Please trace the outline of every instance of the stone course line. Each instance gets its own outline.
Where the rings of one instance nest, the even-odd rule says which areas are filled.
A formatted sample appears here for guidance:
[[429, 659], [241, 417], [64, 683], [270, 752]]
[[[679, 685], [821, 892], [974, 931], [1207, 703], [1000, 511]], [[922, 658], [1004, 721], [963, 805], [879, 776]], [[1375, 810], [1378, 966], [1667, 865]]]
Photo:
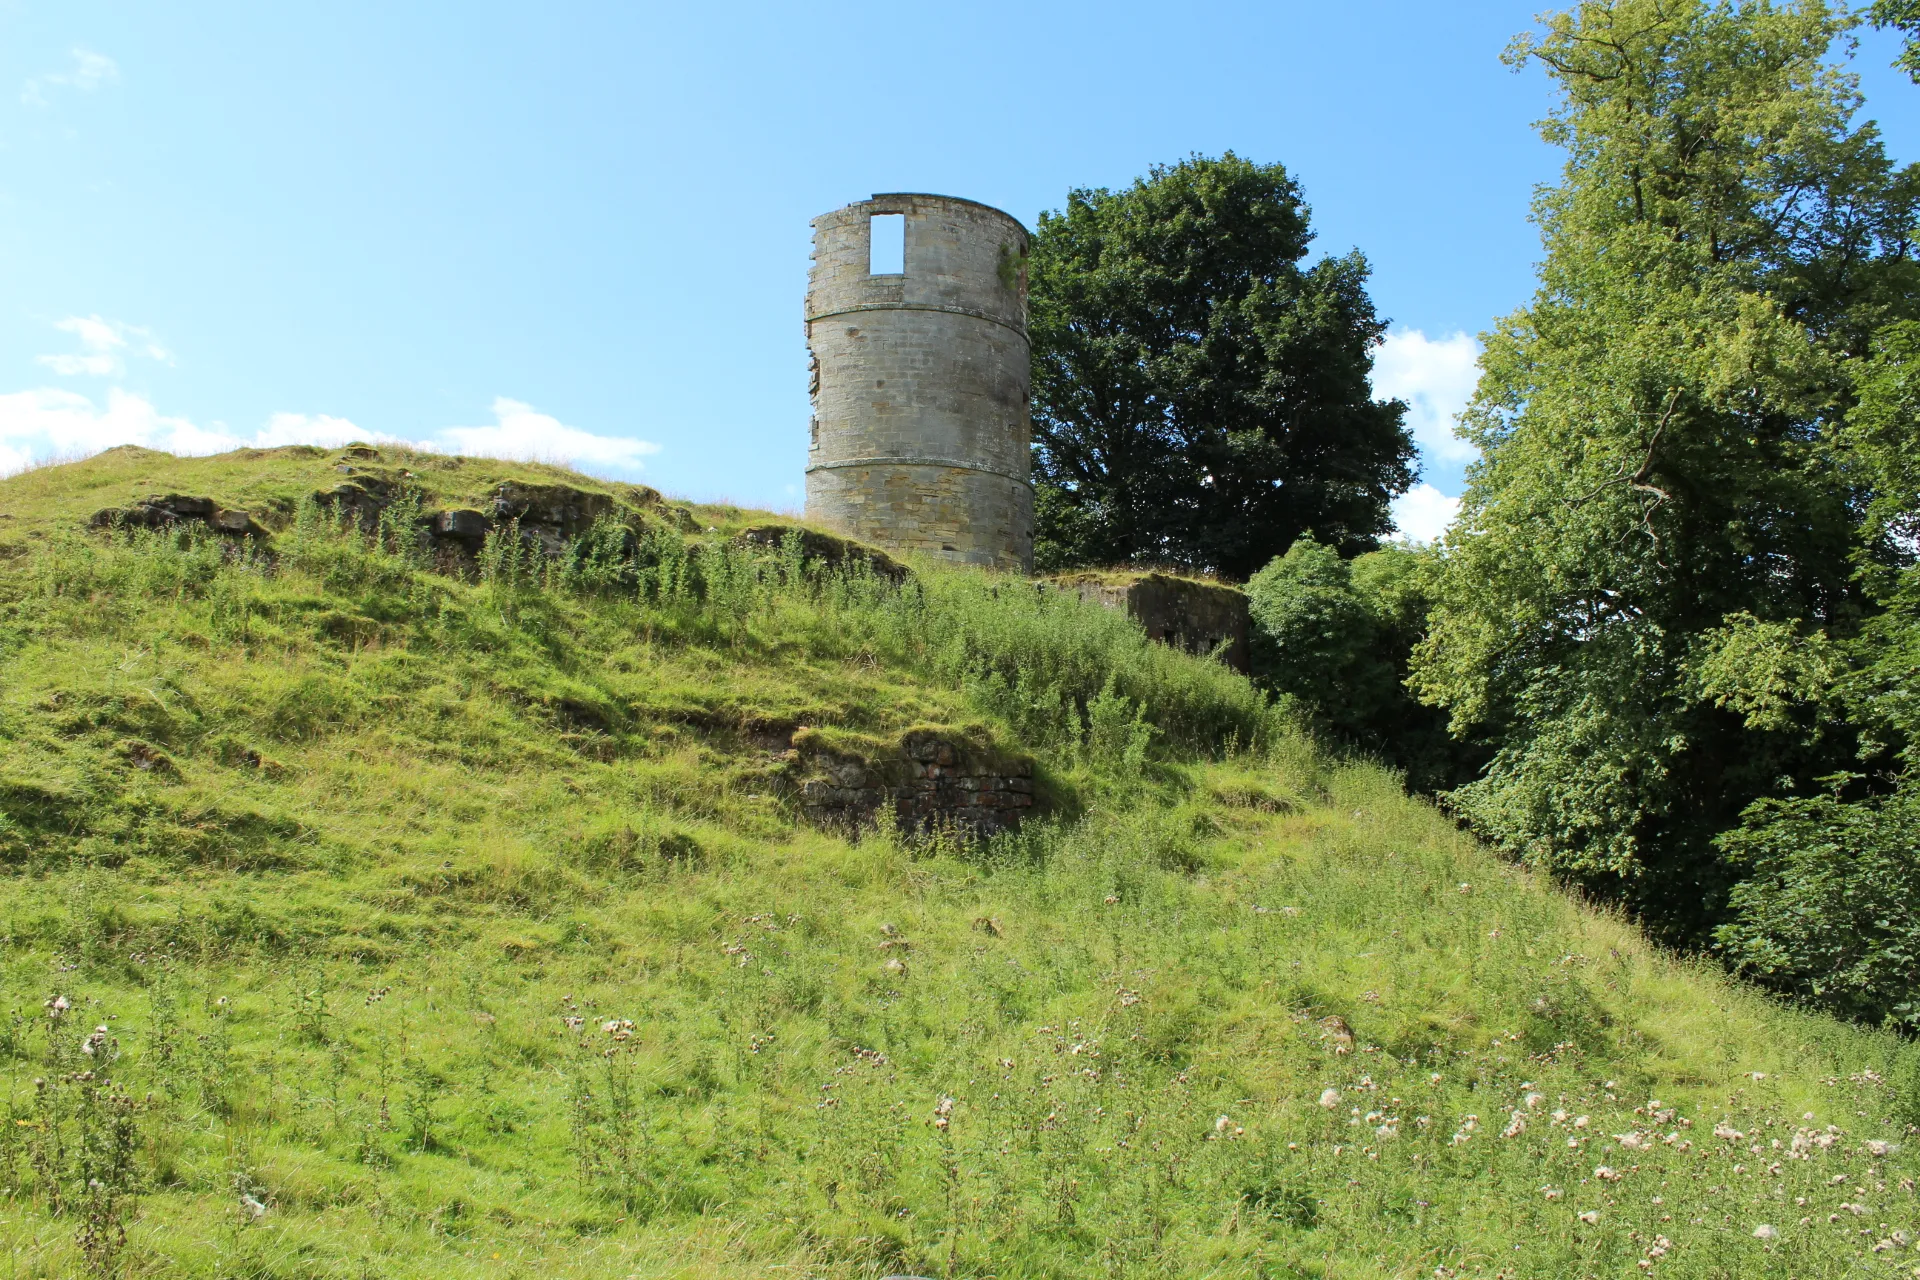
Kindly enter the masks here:
[[[903, 302], [877, 303], [853, 305], [806, 316], [806, 320], [809, 324], [843, 315], [876, 311], [922, 311], [958, 315], [983, 320], [1006, 328], [1026, 339], [1026, 331], [1002, 318], [980, 310], [961, 306]], [[903, 277], [875, 277], [890, 279]]]
[[1020, 476], [1008, 471], [978, 463], [949, 458], [931, 457], [881, 456], [856, 458], [811, 464], [806, 468], [807, 472], [871, 466], [931, 466], [973, 471], [1010, 480], [1023, 485], [1030, 489], [1034, 487], [1030, 478]]

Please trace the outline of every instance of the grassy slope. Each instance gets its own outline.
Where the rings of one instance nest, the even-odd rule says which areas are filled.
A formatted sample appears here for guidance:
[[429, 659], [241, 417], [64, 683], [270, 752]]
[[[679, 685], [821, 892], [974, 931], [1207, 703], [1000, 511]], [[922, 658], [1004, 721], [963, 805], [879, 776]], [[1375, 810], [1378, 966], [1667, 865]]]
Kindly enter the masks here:
[[[1619, 1276], [1905, 1275], [1920, 1256], [1871, 1246], [1916, 1227], [1913, 1151], [1874, 1155], [1866, 1141], [1892, 1138], [1892, 1040], [1797, 1013], [1668, 956], [1482, 851], [1374, 768], [1330, 764], [1224, 672], [1147, 645], [1121, 620], [1073, 601], [932, 570], [910, 603], [870, 582], [783, 583], [776, 568], [699, 602], [447, 580], [341, 538], [281, 542], [277, 567], [224, 563], [215, 548], [113, 547], [74, 528], [93, 509], [168, 490], [257, 504], [326, 487], [335, 459], [287, 455], [190, 460], [125, 451], [0, 482], [0, 987], [7, 1124], [0, 1134], [9, 1275], [84, 1275], [83, 1241], [130, 1215], [125, 1249], [96, 1248], [96, 1266], [155, 1276], [1001, 1275]], [[771, 718], [884, 737], [915, 723], [976, 723], [1037, 752], [1057, 816], [986, 850], [807, 831], [776, 793], [777, 760], [738, 728]], [[1111, 678], [1166, 729], [1148, 762], [1060, 709]], [[581, 480], [548, 469], [475, 462], [435, 476], [448, 496], [510, 478]], [[955, 639], [1026, 656], [996, 683], [956, 660]], [[128, 1104], [96, 1087], [109, 1051]], [[138, 1195], [115, 1210], [91, 1175]], [[729, 530], [743, 513], [700, 511], [701, 524]], [[79, 1052], [95, 1024], [113, 1043]]]

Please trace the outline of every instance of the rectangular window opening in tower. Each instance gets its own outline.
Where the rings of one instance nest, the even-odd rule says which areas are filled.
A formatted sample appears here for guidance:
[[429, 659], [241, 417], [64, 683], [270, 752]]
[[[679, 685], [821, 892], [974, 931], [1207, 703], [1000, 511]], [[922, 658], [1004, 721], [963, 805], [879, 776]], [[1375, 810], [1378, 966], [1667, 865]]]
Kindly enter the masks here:
[[901, 275], [905, 273], [905, 214], [876, 214], [870, 216], [870, 275]]

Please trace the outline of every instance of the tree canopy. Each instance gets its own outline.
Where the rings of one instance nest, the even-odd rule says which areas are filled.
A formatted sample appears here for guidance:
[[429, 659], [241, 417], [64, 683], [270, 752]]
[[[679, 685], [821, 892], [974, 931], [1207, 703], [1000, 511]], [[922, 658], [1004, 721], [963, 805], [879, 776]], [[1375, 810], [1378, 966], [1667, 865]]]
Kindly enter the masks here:
[[1385, 328], [1364, 288], [1369, 268], [1358, 251], [1303, 266], [1312, 234], [1299, 187], [1280, 164], [1256, 164], [1230, 153], [1157, 168], [1125, 190], [1074, 190], [1063, 212], [1042, 214], [1034, 240], [1031, 273], [1038, 560], [1042, 569], [1092, 563], [1162, 563], [1246, 577], [1305, 534], [1349, 554], [1371, 549], [1391, 525], [1388, 503], [1411, 485], [1413, 450], [1401, 403], [1371, 398], [1371, 352]]
[[1430, 628], [1414, 656], [1412, 683], [1424, 698], [1449, 710], [1454, 730], [1495, 750], [1484, 776], [1452, 794], [1457, 809], [1506, 849], [1624, 898], [1672, 938], [1698, 941], [1722, 917], [1739, 870], [1714, 840], [1759, 796], [1818, 792], [1818, 780], [1876, 750], [1856, 726], [1804, 696], [1827, 680], [1818, 646], [1857, 637], [1883, 606], [1859, 568], [1892, 555], [1888, 542], [1861, 539], [1872, 480], [1836, 448], [1855, 397], [1853, 368], [1874, 350], [1874, 335], [1915, 310], [1916, 172], [1891, 165], [1872, 123], [1858, 123], [1855, 81], [1827, 55], [1854, 19], [1820, 0], [1778, 5], [1757, 0], [1586, 0], [1514, 44], [1509, 58], [1545, 67], [1562, 98], [1541, 132], [1568, 153], [1563, 178], [1536, 202], [1546, 253], [1535, 299], [1487, 335], [1482, 378], [1464, 428], [1482, 452], [1442, 558]]

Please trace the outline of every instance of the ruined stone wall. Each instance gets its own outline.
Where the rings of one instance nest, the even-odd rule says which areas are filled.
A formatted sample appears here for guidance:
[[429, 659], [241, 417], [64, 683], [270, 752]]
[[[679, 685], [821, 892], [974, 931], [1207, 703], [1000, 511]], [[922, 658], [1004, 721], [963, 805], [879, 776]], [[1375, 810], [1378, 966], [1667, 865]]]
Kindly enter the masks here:
[[863, 753], [831, 750], [802, 741], [792, 755], [796, 772], [803, 777], [796, 788], [801, 809], [815, 824], [852, 830], [871, 825], [887, 813], [904, 833], [923, 833], [943, 827], [985, 835], [1014, 828], [1036, 803], [1032, 760], [979, 749], [979, 744], [924, 728], [905, 734], [892, 751]]
[[[879, 195], [817, 218], [806, 312], [807, 337], [813, 364], [813, 406], [806, 503], [808, 517], [861, 540], [1024, 573], [1031, 568], [1033, 500], [1030, 478], [1030, 357], [1026, 326], [1027, 232], [1013, 217], [975, 202], [932, 195]], [[870, 274], [871, 217], [895, 213], [905, 216], [905, 273]]]
[[1083, 599], [1126, 612], [1140, 623], [1150, 638], [1199, 655], [1209, 655], [1224, 642], [1223, 661], [1236, 670], [1247, 671], [1250, 616], [1248, 597], [1237, 588], [1158, 573], [1132, 575], [1069, 575], [1055, 580], [1063, 588], [1077, 592]]

